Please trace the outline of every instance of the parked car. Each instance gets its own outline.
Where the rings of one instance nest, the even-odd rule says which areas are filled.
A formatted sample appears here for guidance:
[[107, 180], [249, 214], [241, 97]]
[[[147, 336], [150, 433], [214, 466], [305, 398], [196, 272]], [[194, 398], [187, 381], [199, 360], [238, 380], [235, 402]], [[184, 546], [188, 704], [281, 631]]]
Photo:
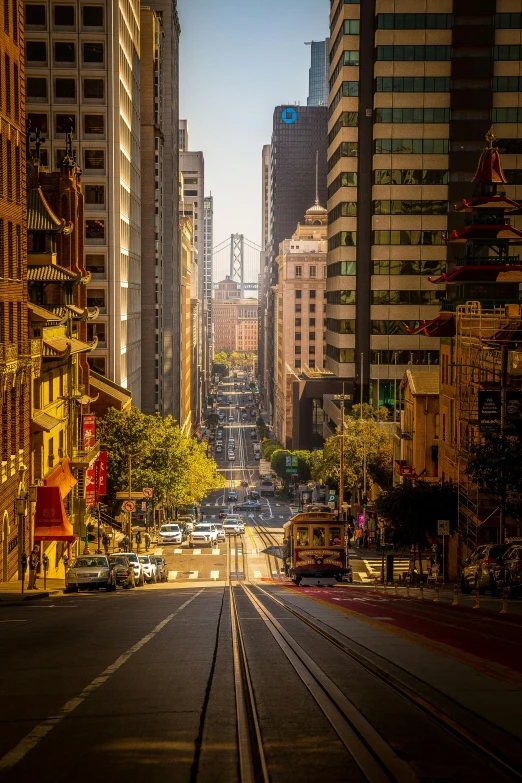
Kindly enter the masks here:
[[116, 577], [109, 564], [107, 556], [98, 556], [83, 555], [76, 558], [72, 565], [66, 572], [66, 580], [65, 592], [70, 592], [77, 591], [82, 588], [93, 589], [104, 587], [108, 593], [116, 589]]
[[464, 563], [461, 578], [461, 589], [463, 593], [469, 593], [473, 589], [479, 588], [481, 593], [491, 586], [491, 569], [503, 555], [507, 550], [509, 545], [487, 544], [476, 548]]
[[522, 587], [522, 542], [520, 542], [509, 546], [501, 557], [490, 567], [490, 590], [492, 595], [497, 596], [499, 592], [505, 588], [509, 588], [511, 596], [517, 595]]
[[218, 453], [222, 453], [223, 451], [223, 447], [221, 445], [217, 445], [215, 450], [217, 454]]
[[168, 567], [165, 558], [161, 556], [151, 555], [151, 560], [156, 563], [158, 573], [159, 581], [162, 582], [168, 582]]
[[240, 504], [240, 508], [247, 510], [260, 510], [261, 508], [261, 504], [256, 501], [252, 500], [248, 500]]
[[217, 537], [217, 541], [225, 541], [226, 538], [225, 533], [222, 522], [217, 522], [219, 523], [214, 523], [215, 529], [216, 527]]
[[126, 589], [136, 588], [135, 572], [132, 565], [126, 556], [119, 554], [113, 554], [108, 556], [109, 566], [115, 575], [116, 583]]
[[203, 545], [212, 546], [217, 543], [217, 531], [215, 525], [212, 523], [200, 523], [195, 526], [189, 537], [189, 543], [194, 546], [197, 545]]
[[169, 523], [161, 526], [158, 533], [158, 544], [182, 544], [182, 532], [179, 524]]
[[142, 562], [140, 562], [137, 554], [133, 552], [123, 552], [118, 554], [123, 554], [128, 560], [133, 567], [135, 572], [135, 581], [137, 586], [143, 586], [145, 583], [145, 579]]
[[238, 497], [238, 495], [236, 491], [235, 490], [231, 490], [228, 495], [228, 501], [232, 502], [233, 501], [237, 501]]
[[158, 580], [157, 572], [156, 563], [152, 561], [150, 555], [139, 555], [139, 560], [142, 565], [145, 579], [147, 583], [156, 583]]

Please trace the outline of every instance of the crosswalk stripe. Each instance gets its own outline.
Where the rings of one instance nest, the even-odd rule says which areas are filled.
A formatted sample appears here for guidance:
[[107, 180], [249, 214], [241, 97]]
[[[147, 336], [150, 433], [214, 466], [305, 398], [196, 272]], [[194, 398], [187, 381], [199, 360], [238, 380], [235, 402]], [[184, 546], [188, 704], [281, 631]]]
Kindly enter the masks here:
[[183, 552], [183, 550], [181, 549], [174, 549], [174, 554], [182, 554]]
[[189, 574], [189, 579], [197, 579], [199, 574], [199, 572], [197, 571], [191, 571]]
[[175, 580], [177, 577], [178, 571], [169, 571], [168, 576], [169, 581]]
[[193, 555], [201, 555], [201, 549], [193, 549], [192, 552]]
[[235, 554], [235, 552], [236, 550], [232, 548], [230, 551], [230, 553], [233, 557]]
[[156, 548], [153, 553], [156, 556], [161, 556], [163, 553], [163, 548]]
[[213, 549], [212, 551], [212, 555], [220, 555], [220, 550], [219, 548], [217, 549]]
[[210, 578], [215, 580], [219, 579], [219, 572], [218, 570], [214, 570], [210, 572]]
[[255, 570], [254, 573], [254, 578], [262, 578], [262, 572], [258, 570]]

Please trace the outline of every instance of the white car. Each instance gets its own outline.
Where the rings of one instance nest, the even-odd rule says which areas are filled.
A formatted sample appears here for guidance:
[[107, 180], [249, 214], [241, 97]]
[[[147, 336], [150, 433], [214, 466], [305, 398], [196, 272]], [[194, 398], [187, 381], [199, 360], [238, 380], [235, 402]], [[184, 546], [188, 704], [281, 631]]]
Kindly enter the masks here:
[[229, 452], [228, 456], [228, 460], [230, 461], [234, 461], [235, 459], [235, 454], [233, 452]]
[[223, 525], [220, 521], [219, 523], [215, 523], [215, 527], [217, 532], [217, 541], [225, 541], [226, 539], [225, 532], [223, 526]]
[[133, 567], [135, 572], [135, 582], [137, 586], [143, 586], [145, 583], [145, 577], [144, 573], [143, 564], [141, 563], [137, 554], [133, 552], [120, 552], [117, 554], [123, 554], [129, 561]]
[[189, 536], [189, 543], [194, 546], [203, 545], [212, 546], [217, 543], [218, 538], [216, 526], [212, 523], [198, 523]]
[[244, 533], [244, 528], [243, 524], [240, 520], [227, 518], [223, 522], [223, 529], [226, 534], [240, 534]]
[[235, 421], [234, 420], [234, 418], [232, 414], [231, 413], [228, 417], [228, 421], [231, 422]]
[[181, 530], [178, 524], [165, 524], [160, 527], [158, 535], [158, 543], [163, 544], [182, 544], [182, 535]]
[[146, 582], [155, 584], [157, 581], [157, 569], [156, 564], [152, 562], [149, 555], [138, 555], [139, 560], [143, 567], [144, 577]]

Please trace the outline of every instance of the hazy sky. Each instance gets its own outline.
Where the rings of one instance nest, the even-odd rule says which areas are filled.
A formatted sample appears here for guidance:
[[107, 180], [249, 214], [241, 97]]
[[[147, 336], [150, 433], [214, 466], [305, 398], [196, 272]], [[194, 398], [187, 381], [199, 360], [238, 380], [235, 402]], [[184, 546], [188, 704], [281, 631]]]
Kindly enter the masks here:
[[241, 233], [259, 245], [261, 232], [261, 152], [263, 144], [270, 142], [273, 110], [278, 104], [299, 102], [306, 105], [310, 49], [303, 42], [324, 39], [328, 34], [329, 0], [177, 0], [182, 31], [180, 45], [180, 117], [188, 120], [190, 149], [203, 150], [205, 161], [205, 191], [214, 195], [214, 242], [215, 246], [232, 233]]

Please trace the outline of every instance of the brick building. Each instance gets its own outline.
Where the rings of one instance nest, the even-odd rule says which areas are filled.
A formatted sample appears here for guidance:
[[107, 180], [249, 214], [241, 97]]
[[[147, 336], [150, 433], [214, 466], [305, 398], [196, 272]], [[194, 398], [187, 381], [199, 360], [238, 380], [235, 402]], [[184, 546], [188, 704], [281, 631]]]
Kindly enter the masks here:
[[257, 351], [258, 345], [258, 301], [253, 299], [242, 299], [239, 284], [227, 275], [225, 280], [219, 282], [215, 291], [212, 309], [213, 314], [214, 352], [227, 351], [249, 352]]
[[0, 581], [14, 579], [17, 574], [20, 553], [29, 548], [27, 502], [25, 515], [17, 515], [16, 497], [24, 494], [30, 480], [26, 468], [29, 464], [29, 391], [31, 360], [31, 344], [28, 340], [27, 309], [27, 296], [25, 166], [25, 119], [24, 44], [21, 2], [3, 3], [3, 24], [0, 30], [0, 61], [2, 65], [0, 76], [0, 402], [1, 406], [0, 427], [1, 460], [0, 475]]

